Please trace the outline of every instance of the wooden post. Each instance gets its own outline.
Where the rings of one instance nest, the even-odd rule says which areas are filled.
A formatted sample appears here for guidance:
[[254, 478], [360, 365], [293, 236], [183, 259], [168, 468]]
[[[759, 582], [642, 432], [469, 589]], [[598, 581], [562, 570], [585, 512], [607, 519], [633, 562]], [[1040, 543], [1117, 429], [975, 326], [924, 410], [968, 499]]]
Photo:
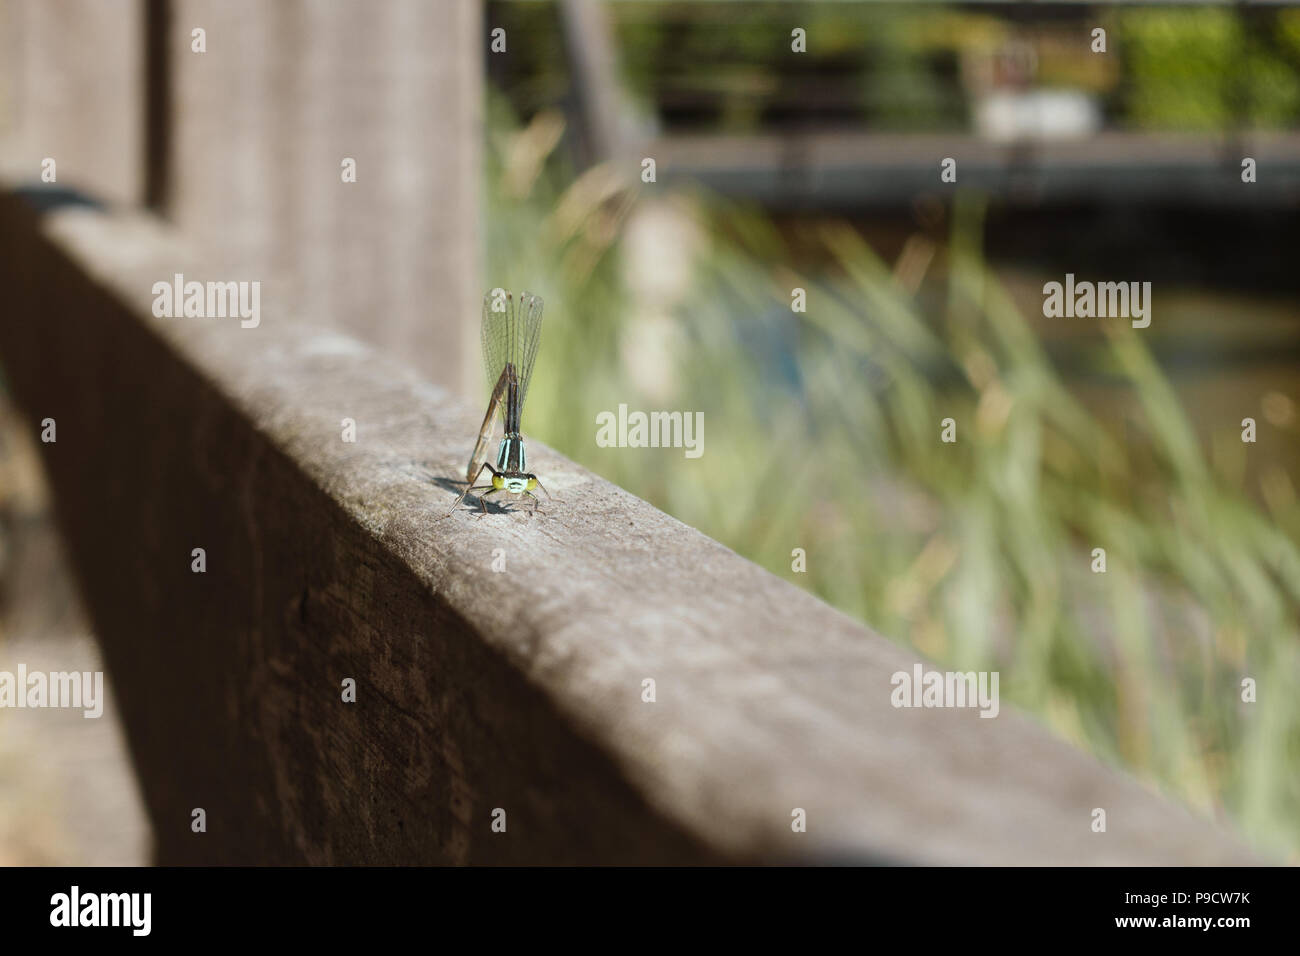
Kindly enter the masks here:
[[140, 202], [143, 188], [143, 93], [142, 4], [137, 0], [0, 0], [0, 148], [10, 169], [25, 180], [41, 182], [42, 160], [53, 159], [56, 178], [50, 189], [76, 189], [116, 203]]
[[[188, 234], [231, 260], [248, 280], [276, 273], [290, 283], [302, 314], [376, 344], [454, 390], [477, 387], [478, 375], [466, 375], [474, 354], [481, 291], [478, 263], [479, 168], [482, 131], [482, 12], [477, 0], [436, 4], [420, 0], [278, 0], [175, 0], [170, 6], [171, 131], [165, 213]], [[356, 182], [343, 182], [343, 161], [355, 160]], [[194, 53], [195, 31], [202, 29], [206, 52]]]

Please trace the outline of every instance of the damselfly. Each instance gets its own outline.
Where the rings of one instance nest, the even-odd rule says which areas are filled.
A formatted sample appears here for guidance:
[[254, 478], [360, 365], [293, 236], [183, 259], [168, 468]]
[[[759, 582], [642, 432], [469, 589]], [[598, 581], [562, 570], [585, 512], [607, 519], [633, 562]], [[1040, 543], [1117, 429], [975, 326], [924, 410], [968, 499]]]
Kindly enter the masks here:
[[[520, 294], [517, 304], [513, 295], [495, 290], [484, 296], [481, 331], [484, 366], [492, 391], [485, 417], [467, 469], [467, 487], [453, 506], [452, 513], [470, 492], [476, 490], [476, 483], [484, 467], [491, 472], [491, 483], [478, 487], [486, 490], [478, 496], [485, 515], [487, 496], [501, 491], [533, 498], [535, 512], [539, 503], [532, 491], [537, 488], [545, 489], [535, 475], [528, 472], [524, 443], [520, 433], [521, 417], [540, 340], [543, 302], [540, 297], [526, 293]], [[498, 448], [495, 467], [488, 461], [487, 454], [498, 413], [504, 426], [504, 436]]]

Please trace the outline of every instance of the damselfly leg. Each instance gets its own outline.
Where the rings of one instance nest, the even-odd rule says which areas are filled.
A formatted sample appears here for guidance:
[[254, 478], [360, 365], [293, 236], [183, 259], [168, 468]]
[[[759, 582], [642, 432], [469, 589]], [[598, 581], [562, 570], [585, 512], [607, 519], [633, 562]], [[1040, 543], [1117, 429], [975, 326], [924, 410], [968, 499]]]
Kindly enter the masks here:
[[465, 489], [459, 496], [453, 504], [451, 509], [447, 514], [443, 516], [444, 519], [451, 516], [469, 494], [473, 491], [493, 487], [489, 485], [474, 487], [482, 470], [486, 467], [491, 467], [485, 461], [468, 481]]

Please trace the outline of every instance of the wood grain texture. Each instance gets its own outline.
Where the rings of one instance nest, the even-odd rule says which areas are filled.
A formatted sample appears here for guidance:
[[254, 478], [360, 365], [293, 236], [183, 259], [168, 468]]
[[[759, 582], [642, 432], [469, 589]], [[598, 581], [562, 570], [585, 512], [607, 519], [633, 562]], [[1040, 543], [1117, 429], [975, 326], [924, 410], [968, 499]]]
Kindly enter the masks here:
[[24, 176], [38, 181], [45, 157], [55, 159], [58, 184], [91, 190], [113, 202], [136, 202], [142, 197], [144, 181], [142, 0], [0, 0], [0, 144]]
[[[4, 247], [20, 250], [0, 267], [14, 310], [0, 326], [0, 357], [28, 414], [58, 417], [58, 444], [43, 446], [61, 520], [115, 683], [164, 862], [795, 862], [1192, 864], [1252, 862], [1233, 837], [1064, 744], [1007, 706], [991, 721], [970, 710], [903, 710], [890, 706], [890, 674], [912, 667], [916, 657], [676, 520], [533, 442], [529, 462], [557, 496], [543, 515], [446, 513], [481, 414], [352, 340], [293, 318], [293, 303], [264, 290], [262, 326], [244, 330], [233, 320], [153, 318], [150, 285], [179, 271], [196, 278], [233, 278], [194, 258], [175, 234], [144, 216], [67, 208], [37, 220], [18, 198], [0, 199]], [[208, 810], [208, 834], [189, 832], [190, 808]], [[1107, 809], [1108, 833], [1090, 832], [1091, 808]], [[207, 548], [207, 573], [190, 572], [191, 548]], [[358, 703], [341, 703], [340, 680], [357, 679]], [[808, 833], [790, 831], [794, 807], [807, 810]], [[491, 811], [507, 810], [508, 832], [492, 833]], [[356, 444], [341, 441], [341, 419], [356, 419]], [[656, 680], [657, 703], [641, 703], [641, 681]], [[495, 548], [504, 551], [506, 573], [491, 571]]]
[[[350, 334], [401, 357], [431, 379], [470, 392], [477, 381], [478, 227], [485, 34], [480, 0], [430, 3], [426, 0], [171, 0], [169, 48], [172, 102], [167, 217], [253, 278], [280, 276], [292, 287], [303, 318]], [[207, 53], [191, 53], [191, 31], [206, 29]], [[357, 161], [356, 182], [341, 182], [341, 162], [346, 157]]]

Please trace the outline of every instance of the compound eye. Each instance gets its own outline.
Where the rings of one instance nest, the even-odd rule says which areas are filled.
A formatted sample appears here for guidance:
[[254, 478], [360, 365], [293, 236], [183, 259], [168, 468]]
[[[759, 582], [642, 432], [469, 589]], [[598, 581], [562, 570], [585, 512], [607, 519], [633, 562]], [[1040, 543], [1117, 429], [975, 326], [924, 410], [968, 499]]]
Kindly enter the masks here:
[[499, 475], [493, 475], [492, 480], [493, 488], [499, 490], [504, 487], [505, 479]]
[[530, 475], [527, 480], [527, 490], [534, 490], [538, 485], [538, 481], [535, 477]]

